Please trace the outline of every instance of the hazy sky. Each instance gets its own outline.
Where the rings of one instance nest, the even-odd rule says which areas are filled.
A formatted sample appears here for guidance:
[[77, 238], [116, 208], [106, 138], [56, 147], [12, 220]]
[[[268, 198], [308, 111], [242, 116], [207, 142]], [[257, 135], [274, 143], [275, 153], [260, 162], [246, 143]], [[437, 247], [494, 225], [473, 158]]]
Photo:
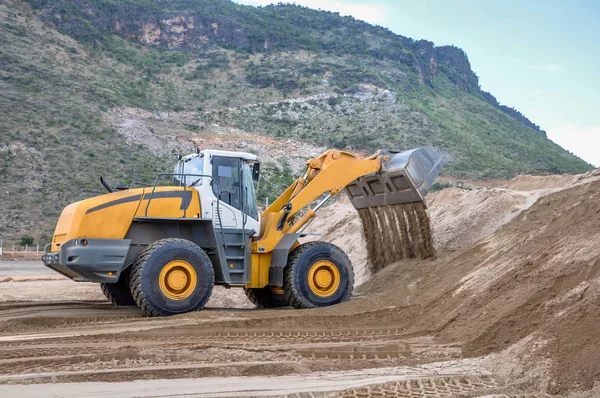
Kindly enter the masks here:
[[[465, 50], [483, 89], [492, 93], [503, 104], [514, 107], [547, 132], [549, 138], [596, 166], [600, 165], [600, 0], [493, 0], [295, 0], [296, 4], [324, 10], [334, 11], [386, 27], [396, 33], [413, 38], [433, 41], [437, 45], [453, 44]], [[267, 0], [235, 0], [239, 3], [254, 5], [266, 5], [274, 2]]]

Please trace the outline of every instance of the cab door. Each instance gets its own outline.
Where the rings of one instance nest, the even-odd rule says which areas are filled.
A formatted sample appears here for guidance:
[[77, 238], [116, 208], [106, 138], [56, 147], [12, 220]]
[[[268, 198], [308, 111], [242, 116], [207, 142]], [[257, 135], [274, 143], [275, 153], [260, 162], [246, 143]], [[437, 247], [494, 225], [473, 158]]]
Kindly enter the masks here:
[[257, 204], [251, 165], [248, 161], [241, 160], [242, 188], [241, 196], [242, 200], [243, 222], [244, 229], [249, 229], [254, 230], [258, 235], [260, 232], [260, 217]]
[[219, 156], [212, 156], [212, 175], [213, 179], [211, 183], [214, 199], [212, 202], [213, 220], [213, 224], [220, 227], [241, 229], [243, 224], [241, 194], [241, 182], [240, 159], [238, 158]]
[[211, 204], [213, 224], [218, 227], [253, 230], [258, 234], [260, 227], [260, 223], [256, 201], [251, 168], [248, 162], [239, 158], [214, 155], [211, 160], [211, 165], [213, 181], [211, 182], [213, 199]]

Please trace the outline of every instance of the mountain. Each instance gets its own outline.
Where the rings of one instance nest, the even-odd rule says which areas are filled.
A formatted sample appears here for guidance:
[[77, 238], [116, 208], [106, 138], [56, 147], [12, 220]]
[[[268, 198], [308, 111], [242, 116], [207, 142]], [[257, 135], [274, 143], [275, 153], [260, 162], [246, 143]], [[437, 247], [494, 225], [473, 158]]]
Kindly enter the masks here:
[[196, 145], [253, 151], [265, 159], [265, 181], [258, 190], [261, 200], [274, 196], [294, 177], [304, 160], [331, 146], [367, 154], [379, 148], [402, 150], [429, 143], [445, 148], [457, 160], [443, 172], [450, 176], [475, 179], [504, 178], [520, 174], [579, 173], [591, 169], [590, 165], [551, 142], [540, 128], [515, 109], [499, 104], [490, 93], [482, 91], [464, 50], [400, 36], [384, 28], [332, 13], [290, 5], [259, 7], [242, 6], [225, 0], [3, 0], [0, 4], [0, 192], [0, 236], [15, 240], [23, 233], [31, 233], [42, 243], [48, 240], [60, 211], [67, 203], [103, 192], [97, 177], [103, 174], [110, 182], [152, 181], [154, 173], [170, 170], [177, 153], [192, 151]]

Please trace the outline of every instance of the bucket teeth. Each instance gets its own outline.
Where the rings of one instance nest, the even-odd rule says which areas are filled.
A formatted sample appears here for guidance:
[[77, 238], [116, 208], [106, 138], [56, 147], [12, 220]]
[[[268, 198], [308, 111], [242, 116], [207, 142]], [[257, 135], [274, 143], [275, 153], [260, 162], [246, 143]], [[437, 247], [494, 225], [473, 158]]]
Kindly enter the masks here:
[[415, 202], [425, 202], [424, 198], [444, 165], [452, 159], [450, 155], [441, 149], [431, 146], [427, 146], [399, 153], [381, 150], [382, 166], [378, 172], [356, 179], [345, 188], [351, 202], [356, 209]]

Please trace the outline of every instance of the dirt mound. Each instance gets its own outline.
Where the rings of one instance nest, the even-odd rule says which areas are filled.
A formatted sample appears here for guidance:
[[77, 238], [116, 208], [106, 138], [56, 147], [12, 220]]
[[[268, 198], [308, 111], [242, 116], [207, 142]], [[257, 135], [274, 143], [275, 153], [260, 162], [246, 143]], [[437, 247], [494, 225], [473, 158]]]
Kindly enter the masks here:
[[530, 191], [542, 189], [549, 189], [564, 188], [575, 183], [578, 178], [578, 175], [571, 175], [565, 174], [563, 175], [535, 176], [529, 175], [520, 175], [513, 178], [508, 183], [504, 185], [504, 188], [517, 191]]
[[449, 188], [428, 195], [427, 199], [433, 226], [435, 243], [441, 250], [455, 250], [471, 246], [477, 241], [490, 235], [533, 203], [539, 197], [535, 194], [523, 193], [497, 188], [481, 188], [469, 190], [454, 188]]
[[600, 313], [598, 306], [600, 295], [600, 235], [597, 230], [600, 223], [600, 182], [592, 182], [546, 196], [487, 241], [464, 253], [481, 264], [464, 277], [452, 292], [453, 298], [439, 305], [438, 311], [447, 311], [446, 321], [453, 321], [443, 329], [439, 337], [453, 339], [467, 337], [469, 342], [465, 345], [465, 352], [470, 355], [477, 355], [506, 348], [533, 333], [536, 338], [527, 348], [538, 343], [538, 349], [555, 360], [553, 376], [556, 392], [568, 387], [592, 388], [594, 381], [600, 380], [600, 357], [598, 328], [600, 324]]
[[600, 169], [595, 169], [583, 174], [575, 175], [565, 175], [535, 176], [526, 175], [518, 176], [507, 182], [501, 185], [503, 188], [522, 192], [541, 191], [545, 191], [545, 194], [578, 185], [600, 180]]
[[600, 322], [600, 235], [597, 230], [600, 223], [600, 180], [550, 194], [542, 198], [492, 235], [471, 248], [437, 261], [403, 262], [385, 269], [358, 289], [372, 306], [383, 303], [397, 311], [389, 311], [388, 318], [403, 319], [409, 333], [434, 333], [440, 341], [463, 342], [463, 353], [469, 356], [479, 356], [511, 349], [520, 357], [519, 366], [523, 373], [550, 358], [550, 382], [546, 387], [552, 392], [563, 392], [570, 389], [591, 389], [600, 378], [600, 336], [597, 332]]

